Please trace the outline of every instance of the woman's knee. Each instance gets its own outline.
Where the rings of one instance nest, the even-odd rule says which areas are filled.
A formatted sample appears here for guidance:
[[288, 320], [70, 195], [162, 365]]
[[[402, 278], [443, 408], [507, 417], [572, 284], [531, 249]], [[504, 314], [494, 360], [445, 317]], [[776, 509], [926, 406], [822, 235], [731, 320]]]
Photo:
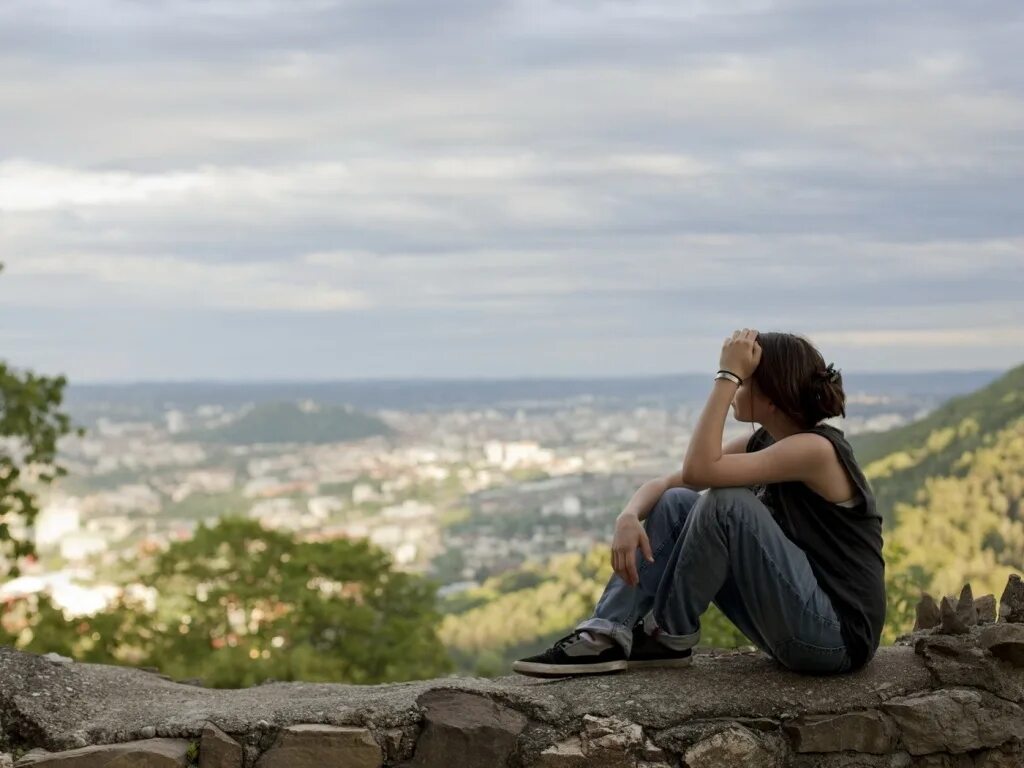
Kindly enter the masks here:
[[708, 515], [720, 520], [727, 518], [754, 518], [765, 515], [771, 516], [771, 512], [749, 487], [734, 486], [711, 488], [706, 492], [704, 509]]
[[832, 675], [846, 673], [851, 667], [851, 660], [844, 646], [822, 646], [805, 642], [795, 638], [791, 638], [778, 644], [773, 648], [772, 655], [778, 663], [790, 671], [801, 674], [814, 675]]
[[689, 511], [693, 508], [700, 496], [697, 492], [689, 488], [677, 487], [671, 487], [664, 492], [648, 514], [645, 523], [648, 534], [666, 532], [678, 532], [681, 528]]
[[675, 521], [683, 518], [699, 499], [700, 494], [691, 489], [683, 487], [669, 487], [661, 496], [651, 512], [650, 516], [668, 517]]
[[726, 487], [721, 487], [709, 488], [706, 493], [707, 498], [717, 506], [751, 506], [751, 502], [759, 502], [756, 496], [749, 487], [741, 486], [730, 486]]

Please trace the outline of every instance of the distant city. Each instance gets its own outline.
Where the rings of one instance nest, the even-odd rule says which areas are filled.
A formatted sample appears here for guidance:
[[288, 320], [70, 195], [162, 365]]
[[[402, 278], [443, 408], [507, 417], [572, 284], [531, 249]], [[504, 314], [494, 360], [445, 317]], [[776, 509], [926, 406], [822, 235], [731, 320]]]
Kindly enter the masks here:
[[[131, 564], [229, 513], [255, 519], [268, 528], [290, 531], [299, 539], [366, 538], [390, 554], [395, 567], [435, 577], [444, 596], [477, 585], [486, 577], [564, 552], [586, 551], [609, 538], [614, 518], [641, 482], [677, 469], [712, 382], [708, 374], [631, 379], [484, 381], [408, 381], [240, 384], [183, 383], [70, 386], [65, 400], [72, 417], [87, 433], [61, 442], [61, 459], [70, 475], [40, 491], [42, 510], [32, 530], [19, 532], [34, 538], [39, 557], [0, 589], [0, 601], [48, 589], [68, 617], [99, 611], [124, 588], [145, 594], [146, 584], [131, 583]], [[998, 371], [846, 375], [847, 418], [831, 422], [849, 434], [888, 429], [920, 418], [951, 397], [981, 388], [1002, 373]], [[724, 438], [750, 433], [753, 427], [729, 419]]]

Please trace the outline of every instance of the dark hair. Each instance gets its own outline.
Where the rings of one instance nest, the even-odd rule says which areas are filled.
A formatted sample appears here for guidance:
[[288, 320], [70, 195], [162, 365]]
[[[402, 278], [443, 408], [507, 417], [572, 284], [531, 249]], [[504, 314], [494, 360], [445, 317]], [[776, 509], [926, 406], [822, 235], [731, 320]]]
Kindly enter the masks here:
[[752, 376], [760, 391], [780, 410], [806, 429], [816, 425], [824, 419], [840, 415], [845, 418], [845, 394], [841, 375], [830, 363], [827, 367], [823, 357], [810, 341], [799, 335], [776, 332], [760, 332], [756, 339], [762, 350], [761, 359]]

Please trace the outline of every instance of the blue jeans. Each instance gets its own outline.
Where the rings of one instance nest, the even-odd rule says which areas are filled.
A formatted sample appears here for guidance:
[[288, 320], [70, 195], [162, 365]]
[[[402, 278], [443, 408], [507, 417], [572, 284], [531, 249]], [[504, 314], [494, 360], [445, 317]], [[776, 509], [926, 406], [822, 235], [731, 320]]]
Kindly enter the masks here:
[[655, 561], [649, 563], [638, 550], [636, 559], [639, 583], [635, 588], [613, 573], [591, 617], [575, 627], [605, 633], [630, 653], [633, 627], [641, 618], [649, 635], [657, 628], [659, 641], [678, 651], [696, 645], [700, 636], [700, 617], [712, 602], [758, 647], [791, 671], [816, 675], [846, 672], [851, 664], [840, 631], [840, 622], [826, 593], [819, 586], [804, 552], [784, 534], [769, 510], [748, 487], [711, 488], [703, 494], [681, 487], [667, 489], [644, 521]]

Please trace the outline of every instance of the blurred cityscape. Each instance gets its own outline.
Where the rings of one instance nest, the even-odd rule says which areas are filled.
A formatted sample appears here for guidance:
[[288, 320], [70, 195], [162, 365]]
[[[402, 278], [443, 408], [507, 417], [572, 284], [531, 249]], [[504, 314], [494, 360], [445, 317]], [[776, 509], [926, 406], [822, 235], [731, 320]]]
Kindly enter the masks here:
[[[485, 578], [561, 552], [586, 551], [609, 537], [614, 518], [641, 482], [677, 469], [704, 401], [705, 377], [698, 377], [677, 396], [636, 386], [637, 392], [589, 393], [585, 382], [538, 394], [503, 390], [454, 402], [425, 397], [417, 408], [415, 390], [378, 408], [366, 400], [360, 409], [384, 426], [381, 434], [337, 442], [268, 439], [244, 444], [223, 440], [223, 429], [258, 411], [269, 393], [255, 391], [247, 403], [238, 393], [201, 403], [183, 384], [176, 399], [125, 407], [139, 398], [120, 388], [95, 388], [85, 396], [69, 397], [72, 414], [87, 433], [61, 442], [61, 456], [69, 475], [41, 493], [42, 510], [30, 531], [39, 553], [19, 577], [0, 585], [0, 600], [12, 600], [47, 588], [68, 617], [102, 610], [118, 593], [133, 561], [192, 535], [197, 526], [231, 513], [257, 519], [267, 528], [288, 530], [301, 539], [366, 538], [389, 553], [396, 568], [423, 573], [438, 580], [442, 597], [476, 585]], [[943, 377], [942, 390], [925, 374], [863, 376], [848, 391], [847, 418], [833, 422], [849, 434], [890, 428], [922, 416], [951, 394], [950, 385], [968, 392], [994, 378], [995, 372]], [[295, 400], [295, 413], [316, 419], [330, 407], [308, 398]], [[725, 439], [752, 432], [752, 425], [728, 420]], [[129, 581], [127, 588], [145, 595], [147, 585]]]

